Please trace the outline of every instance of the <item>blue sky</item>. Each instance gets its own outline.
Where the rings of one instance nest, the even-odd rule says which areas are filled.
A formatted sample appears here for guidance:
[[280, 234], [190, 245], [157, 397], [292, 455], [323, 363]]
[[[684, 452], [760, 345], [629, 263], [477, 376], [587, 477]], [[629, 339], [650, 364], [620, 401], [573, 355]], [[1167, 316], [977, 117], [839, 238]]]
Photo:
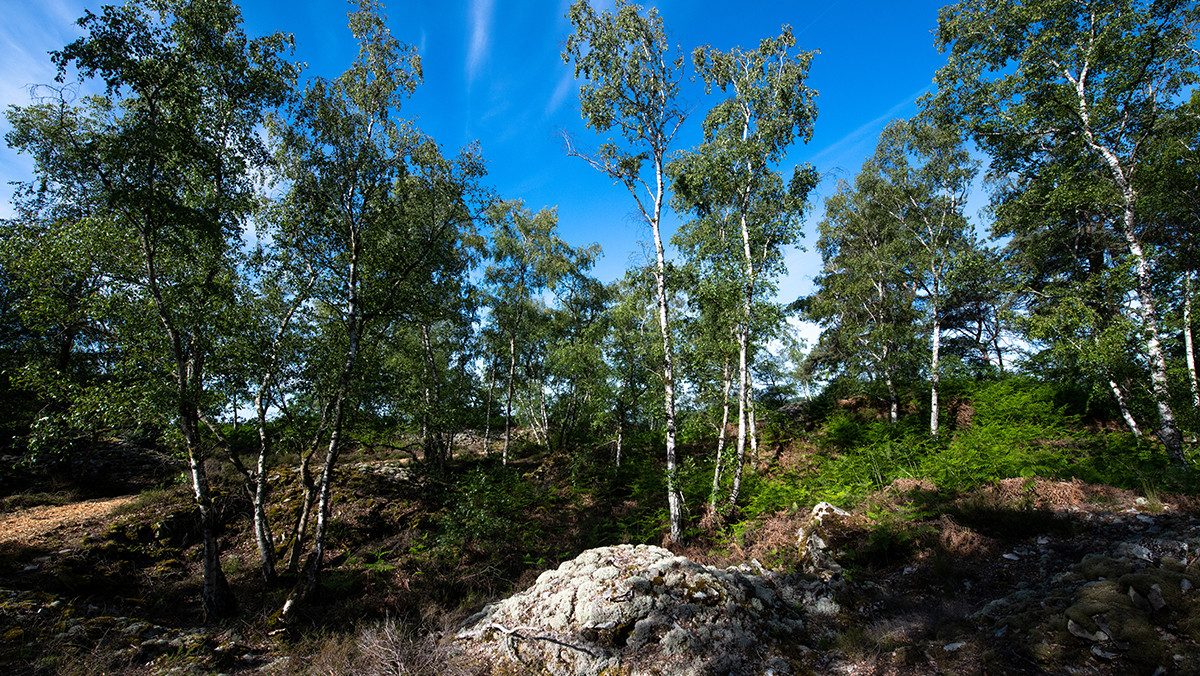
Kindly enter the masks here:
[[[529, 208], [557, 207], [561, 235], [575, 246], [599, 242], [605, 252], [594, 273], [605, 281], [619, 278], [631, 261], [643, 260], [649, 229], [633, 219], [634, 206], [628, 194], [579, 159], [565, 156], [559, 134], [565, 130], [584, 148], [602, 141], [580, 119], [574, 70], [560, 59], [561, 47], [570, 30], [566, 0], [394, 0], [386, 8], [390, 29], [399, 39], [417, 47], [423, 62], [424, 82], [403, 110], [449, 152], [477, 140], [489, 167], [488, 181], [501, 197], [523, 199]], [[658, 9], [673, 40], [687, 53], [705, 43], [719, 49], [756, 46], [761, 38], [777, 35], [784, 24], [792, 25], [800, 49], [821, 51], [813, 60], [808, 85], [817, 90], [819, 113], [811, 142], [793, 147], [782, 168], [788, 176], [794, 163], [813, 162], [824, 177], [806, 223], [806, 244], [813, 246], [824, 199], [838, 178], [852, 179], [865, 157], [873, 151], [880, 130], [892, 119], [910, 117], [945, 57], [937, 53], [931, 31], [935, 29], [940, 0], [794, 2], [687, 0], [665, 0], [644, 4]], [[73, 23], [87, 7], [96, 11], [104, 3], [87, 0], [0, 0], [5, 20], [0, 26], [0, 104], [28, 104], [28, 85], [52, 81], [53, 72], [46, 52], [60, 48], [79, 34]], [[349, 4], [336, 0], [302, 3], [273, 0], [246, 0], [242, 5], [246, 31], [252, 36], [279, 30], [296, 36], [296, 59], [307, 63], [309, 73], [333, 78], [348, 66], [357, 51], [345, 23]], [[780, 300], [787, 302], [809, 291], [820, 262], [816, 254], [795, 251], [788, 257], [789, 277], [780, 280]], [[713, 100], [704, 98], [700, 86], [688, 83], [683, 96], [694, 108], [678, 143], [679, 150], [698, 144], [700, 121]], [[0, 150], [0, 182], [29, 179], [30, 163], [5, 147]], [[5, 185], [0, 217], [11, 216], [10, 189]], [[666, 227], [672, 233], [680, 220], [671, 214]], [[611, 2], [595, 1], [596, 8], [611, 7]]]

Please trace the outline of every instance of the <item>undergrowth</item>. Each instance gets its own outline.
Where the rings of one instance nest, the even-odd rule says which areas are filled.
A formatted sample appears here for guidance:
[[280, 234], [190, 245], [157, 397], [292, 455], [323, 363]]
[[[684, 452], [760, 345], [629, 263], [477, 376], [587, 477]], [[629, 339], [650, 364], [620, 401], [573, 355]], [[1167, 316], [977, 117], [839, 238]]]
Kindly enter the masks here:
[[1019, 377], [958, 386], [957, 408], [967, 411], [965, 425], [959, 420], [936, 438], [929, 435], [927, 413], [918, 410], [891, 424], [874, 408], [851, 410], [813, 406], [831, 411], [809, 434], [799, 431], [813, 420], [792, 423], [793, 429], [771, 430], [771, 435], [789, 437], [798, 448], [811, 439], [810, 469], [765, 472], [748, 477], [743, 515], [750, 518], [823, 500], [846, 507], [900, 479], [927, 479], [944, 491], [963, 491], [1011, 477], [1041, 477], [1060, 480], [1076, 479], [1130, 489], [1196, 492], [1197, 481], [1193, 473], [1171, 466], [1161, 445], [1123, 432], [1085, 432], [1070, 389]]
[[[687, 538], [697, 550], [728, 561], [753, 555], [770, 567], [789, 570], [798, 567], [795, 525], [817, 501], [859, 507], [866, 520], [846, 561], [848, 569], [903, 559], [937, 539], [937, 518], [983, 533], [1006, 534], [1067, 528], [1049, 513], [1015, 498], [1002, 503], [961, 498], [977, 488], [1014, 477], [1083, 481], [1142, 491], [1151, 510], [1166, 492], [1196, 492], [1195, 477], [1172, 467], [1158, 444], [1122, 432], [1086, 431], [1080, 408], [1059, 387], [1016, 378], [958, 385], [953, 396], [954, 421], [947, 420], [940, 437], [930, 437], [918, 396], [895, 425], [877, 407], [816, 402], [802, 419], [773, 418], [761, 435], [763, 449], [745, 468], [738, 505], [721, 507], [720, 519], [705, 521], [712, 481], [714, 440], [695, 435], [679, 446], [677, 486], [684, 497]], [[331, 554], [320, 612], [310, 616], [311, 627], [285, 651], [297, 658], [281, 674], [318, 668], [338, 674], [404, 668], [403, 673], [439, 673], [440, 657], [424, 636], [453, 629], [451, 625], [489, 601], [529, 585], [537, 574], [592, 547], [625, 543], [662, 544], [667, 521], [661, 436], [630, 435], [618, 467], [608, 446], [557, 450], [523, 445], [505, 467], [493, 457], [460, 457], [448, 472], [413, 466], [420, 479], [403, 487], [360, 477], [340, 486], [330, 527]], [[198, 579], [191, 535], [191, 506], [185, 486], [148, 491], [118, 514], [131, 541], [146, 532], [163, 538], [161, 546], [118, 557], [113, 532], [102, 551], [131, 580], [144, 557], [172, 557], [177, 598], [193, 593]], [[247, 528], [248, 504], [234, 478], [215, 473], [217, 495], [231, 532]], [[226, 552], [227, 573], [240, 590], [260, 588], [253, 550], [245, 546], [237, 555]], [[282, 586], [247, 597], [247, 614], [273, 612], [286, 590]], [[61, 502], [66, 493], [6, 497], [1, 510]], [[280, 503], [296, 504], [295, 488], [279, 485]], [[897, 491], [898, 479], [926, 488]], [[329, 630], [352, 617], [357, 629]], [[725, 466], [723, 489], [728, 490], [733, 472]]]

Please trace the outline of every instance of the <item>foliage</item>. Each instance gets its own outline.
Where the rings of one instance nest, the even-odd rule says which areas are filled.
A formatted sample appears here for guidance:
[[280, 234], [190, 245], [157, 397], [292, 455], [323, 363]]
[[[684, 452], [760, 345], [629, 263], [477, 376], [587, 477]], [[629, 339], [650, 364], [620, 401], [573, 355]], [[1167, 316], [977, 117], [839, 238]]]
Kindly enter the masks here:
[[520, 547], [524, 541], [534, 535], [528, 523], [518, 525], [534, 501], [535, 495], [530, 484], [522, 480], [516, 472], [507, 469], [481, 465], [458, 479], [447, 496], [448, 508], [438, 519], [440, 545], [460, 550], [499, 547]]

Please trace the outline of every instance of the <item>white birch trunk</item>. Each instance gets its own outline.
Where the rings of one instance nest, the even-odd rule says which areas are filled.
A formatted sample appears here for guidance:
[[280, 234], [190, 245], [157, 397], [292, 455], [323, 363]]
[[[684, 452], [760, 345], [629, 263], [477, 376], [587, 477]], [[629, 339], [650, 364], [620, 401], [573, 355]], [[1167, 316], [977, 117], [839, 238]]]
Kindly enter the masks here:
[[505, 426], [502, 450], [502, 465], [506, 466], [507, 464], [511, 430], [513, 391], [515, 376], [515, 335], [510, 334], [510, 364], [507, 387], [505, 419]]
[[933, 437], [937, 437], [939, 432], [939, 396], [940, 374], [940, 312], [937, 306], [937, 299], [935, 294], [934, 301], [932, 337], [931, 374], [931, 409], [930, 432]]
[[738, 433], [736, 447], [736, 456], [734, 466], [734, 476], [729, 498], [731, 504], [736, 503], [740, 492], [740, 487], [745, 457], [747, 418], [747, 350], [746, 346], [747, 340], [745, 329], [743, 326], [738, 335], [739, 349], [739, 381], [738, 404]]
[[1152, 276], [1149, 264], [1134, 230], [1134, 212], [1131, 201], [1128, 206], [1123, 221], [1126, 240], [1134, 258], [1137, 277], [1137, 289], [1150, 369], [1152, 391], [1160, 422], [1160, 435], [1170, 458], [1177, 462], [1184, 462], [1182, 441], [1170, 402], [1165, 356], [1159, 339], [1155, 300], [1152, 289]]
[[1077, 77], [1068, 72], [1064, 74], [1074, 87], [1084, 138], [1089, 147], [1100, 155], [1109, 168], [1115, 183], [1122, 193], [1123, 207], [1121, 231], [1135, 264], [1136, 283], [1151, 380], [1151, 389], [1160, 421], [1160, 436], [1172, 461], [1182, 463], [1186, 461], [1183, 455], [1182, 441], [1170, 402], [1165, 356], [1160, 343], [1151, 267], [1137, 232], [1136, 210], [1140, 196], [1131, 183], [1127, 168], [1112, 149], [1097, 139], [1090, 124], [1090, 109], [1086, 90], [1089, 65], [1085, 60]]
[[656, 270], [655, 274], [659, 324], [663, 347], [663, 381], [664, 391], [666, 463], [670, 536], [671, 541], [677, 543], [682, 542], [682, 496], [679, 490], [676, 457], [676, 431], [673, 362], [667, 289], [665, 254], [660, 231], [661, 210], [664, 193], [664, 172], [662, 155], [658, 153], [655, 158], [656, 170], [656, 187], [651, 224], [656, 254]]
[[1190, 386], [1193, 398], [1193, 406], [1200, 411], [1200, 383], [1198, 383], [1192, 326], [1192, 281], [1194, 273], [1188, 270], [1185, 280], [1184, 327], [1184, 332], [1186, 359]]
[[1125, 423], [1133, 435], [1138, 438], [1142, 436], [1138, 426], [1128, 407], [1126, 398], [1122, 390], [1116, 382], [1110, 378], [1108, 382], [1118, 405], [1119, 410]]
[[729, 356], [725, 355], [722, 373], [722, 416], [718, 438], [712, 488], [710, 496], [710, 509], [715, 512], [719, 494], [723, 455], [726, 442], [729, 411], [729, 389], [732, 383], [732, 377], [729, 366]]
[[621, 463], [623, 436], [623, 423], [619, 420], [618, 422], [615, 457], [615, 465], [619, 470]]

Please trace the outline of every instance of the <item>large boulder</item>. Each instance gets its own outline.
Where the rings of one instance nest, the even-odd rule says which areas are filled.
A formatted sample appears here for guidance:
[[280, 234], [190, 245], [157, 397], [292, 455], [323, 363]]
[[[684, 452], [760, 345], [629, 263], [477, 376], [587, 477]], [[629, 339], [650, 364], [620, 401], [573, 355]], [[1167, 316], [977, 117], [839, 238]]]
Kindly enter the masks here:
[[459, 660], [497, 664], [509, 662], [515, 670], [534, 673], [594, 675], [606, 673], [649, 674], [791, 674], [806, 663], [806, 620], [815, 615], [839, 612], [828, 586], [809, 577], [776, 574], [753, 564], [723, 569], [698, 564], [660, 547], [623, 545], [593, 549], [542, 574], [533, 586], [470, 617], [455, 638]]

